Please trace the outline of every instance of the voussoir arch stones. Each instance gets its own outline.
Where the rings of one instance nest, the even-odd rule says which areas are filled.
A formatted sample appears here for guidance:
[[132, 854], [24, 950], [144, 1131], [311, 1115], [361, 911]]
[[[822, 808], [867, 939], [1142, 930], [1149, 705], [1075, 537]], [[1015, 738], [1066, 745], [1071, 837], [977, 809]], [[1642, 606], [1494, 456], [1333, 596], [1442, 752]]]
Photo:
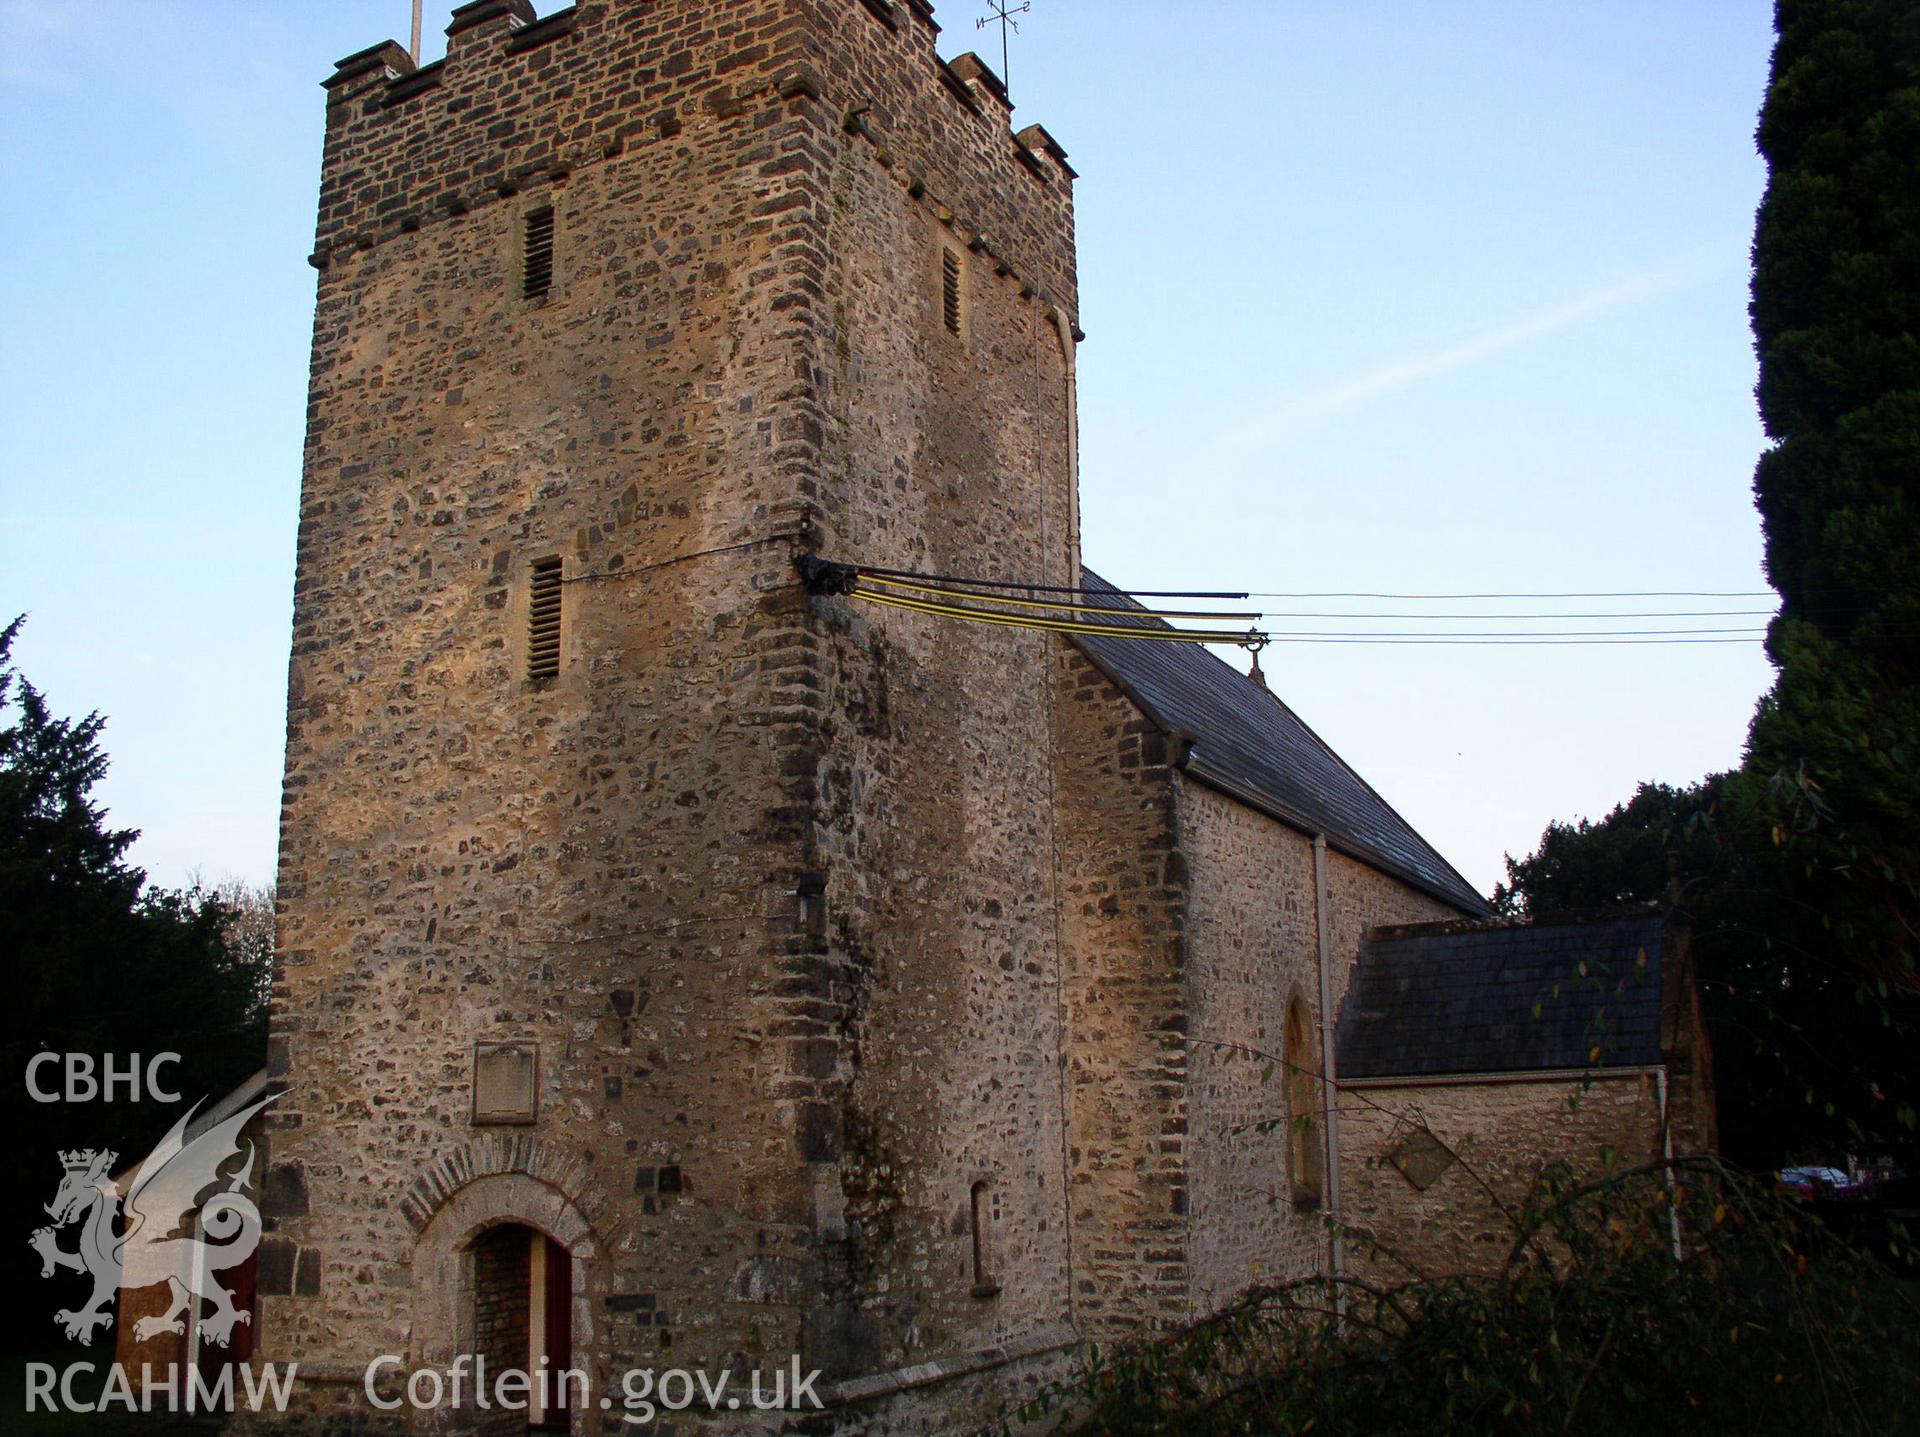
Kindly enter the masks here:
[[622, 1224], [617, 1210], [586, 1166], [553, 1145], [525, 1135], [487, 1135], [452, 1149], [414, 1180], [400, 1202], [400, 1212], [418, 1237], [432, 1226], [443, 1239], [463, 1246], [485, 1228], [507, 1221], [536, 1226], [582, 1259], [616, 1248]]

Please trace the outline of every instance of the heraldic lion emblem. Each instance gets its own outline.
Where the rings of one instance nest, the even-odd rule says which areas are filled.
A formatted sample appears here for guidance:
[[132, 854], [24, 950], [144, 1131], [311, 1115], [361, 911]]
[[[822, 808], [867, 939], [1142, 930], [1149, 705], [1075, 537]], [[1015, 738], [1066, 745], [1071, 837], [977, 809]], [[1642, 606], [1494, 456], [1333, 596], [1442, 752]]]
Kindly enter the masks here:
[[[245, 1190], [250, 1186], [255, 1155], [251, 1141], [239, 1170], [224, 1175], [220, 1169], [239, 1152], [239, 1132], [252, 1117], [274, 1099], [270, 1097], [230, 1115], [188, 1142], [185, 1131], [199, 1104], [182, 1117], [142, 1163], [123, 1200], [112, 1174], [117, 1153], [91, 1149], [60, 1153], [65, 1175], [52, 1202], [44, 1206], [53, 1223], [34, 1232], [28, 1243], [41, 1255], [43, 1278], [68, 1268], [91, 1276], [93, 1295], [85, 1306], [55, 1314], [67, 1337], [89, 1345], [94, 1328], [113, 1324], [115, 1298], [123, 1285], [134, 1288], [168, 1283], [172, 1299], [165, 1314], [141, 1318], [135, 1325], [134, 1337], [143, 1341], [161, 1332], [184, 1334], [183, 1312], [197, 1317], [202, 1299], [215, 1309], [197, 1322], [201, 1339], [225, 1347], [236, 1323], [251, 1321], [249, 1313], [235, 1308], [230, 1293], [215, 1280], [215, 1274], [239, 1265], [255, 1251], [261, 1235], [261, 1216]], [[77, 1249], [59, 1247], [56, 1230], [76, 1224], [80, 1227]]]

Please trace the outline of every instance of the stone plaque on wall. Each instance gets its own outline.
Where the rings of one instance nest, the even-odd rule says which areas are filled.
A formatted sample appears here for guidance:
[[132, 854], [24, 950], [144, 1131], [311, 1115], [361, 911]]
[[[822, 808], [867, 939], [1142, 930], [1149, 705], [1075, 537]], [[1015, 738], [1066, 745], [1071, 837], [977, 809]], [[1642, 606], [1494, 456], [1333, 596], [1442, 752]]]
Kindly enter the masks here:
[[537, 1050], [533, 1042], [482, 1042], [475, 1046], [472, 1083], [473, 1099], [473, 1121], [477, 1124], [533, 1123], [536, 1111]]
[[1423, 1191], [1432, 1186], [1458, 1158], [1429, 1130], [1423, 1127], [1414, 1130], [1393, 1147], [1387, 1158], [1415, 1189]]

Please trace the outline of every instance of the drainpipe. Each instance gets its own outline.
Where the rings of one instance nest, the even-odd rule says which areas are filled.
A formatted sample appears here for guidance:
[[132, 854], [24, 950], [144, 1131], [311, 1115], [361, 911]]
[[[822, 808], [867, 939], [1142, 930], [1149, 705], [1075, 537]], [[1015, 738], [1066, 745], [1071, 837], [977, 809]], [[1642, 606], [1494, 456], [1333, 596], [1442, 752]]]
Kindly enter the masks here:
[[[1336, 1061], [1335, 1057], [1331, 962], [1331, 922], [1326, 839], [1324, 833], [1314, 836], [1313, 848], [1320, 1004], [1320, 1033], [1322, 1052], [1323, 1133], [1326, 1149], [1326, 1191], [1327, 1216], [1332, 1226], [1330, 1249], [1331, 1275], [1337, 1279], [1344, 1275], [1344, 1245], [1340, 1234], [1341, 1212]], [[1344, 1288], [1335, 1288], [1336, 1311], [1345, 1312]]]
[[1669, 1214], [1672, 1254], [1677, 1263], [1683, 1260], [1682, 1236], [1675, 1197], [1676, 1178], [1673, 1165], [1674, 1149], [1669, 1113], [1669, 1094], [1667, 1069], [1663, 1063], [1655, 1072], [1666, 1181], [1669, 1191]]

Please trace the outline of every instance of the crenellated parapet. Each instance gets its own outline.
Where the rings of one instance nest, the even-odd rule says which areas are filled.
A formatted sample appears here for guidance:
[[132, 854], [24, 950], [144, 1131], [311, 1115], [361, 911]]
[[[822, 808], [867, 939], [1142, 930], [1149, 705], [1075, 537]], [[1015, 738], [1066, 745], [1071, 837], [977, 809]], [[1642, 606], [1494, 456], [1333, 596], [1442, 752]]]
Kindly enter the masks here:
[[420, 67], [392, 40], [348, 56], [329, 79], [325, 158], [313, 264], [323, 270], [350, 255], [648, 145], [681, 143], [688, 126], [758, 125], [789, 107], [819, 106], [822, 122], [864, 138], [910, 193], [947, 208], [1000, 268], [1072, 315], [1078, 308], [1071, 256], [1073, 171], [1062, 148], [1039, 126], [1011, 129], [1011, 102], [1000, 79], [974, 54], [944, 62], [934, 50], [939, 27], [926, 0], [586, 0], [541, 18], [528, 0], [472, 0], [452, 13], [445, 58]]

